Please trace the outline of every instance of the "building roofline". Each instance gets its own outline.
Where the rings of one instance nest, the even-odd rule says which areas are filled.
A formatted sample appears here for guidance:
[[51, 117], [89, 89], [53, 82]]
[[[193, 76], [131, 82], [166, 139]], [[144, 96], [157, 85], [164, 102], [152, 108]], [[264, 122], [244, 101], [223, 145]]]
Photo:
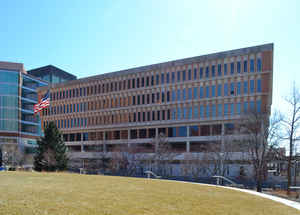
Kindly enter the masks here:
[[[123, 75], [127, 75], [141, 72], [157, 70], [167, 68], [173, 66], [180, 66], [193, 63], [197, 63], [200, 61], [204, 61], [217, 59], [229, 57], [237, 55], [244, 55], [255, 52], [266, 51], [273, 51], [274, 43], [268, 43], [261, 45], [248, 47], [213, 53], [209, 54], [186, 58], [174, 60], [169, 61], [160, 63], [137, 67], [135, 67], [128, 69], [96, 75], [82, 78], [61, 83], [54, 84], [51, 88], [54, 88], [64, 86], [68, 86], [80, 83], [85, 83], [90, 80], [101, 80], [114, 77]], [[39, 89], [43, 90], [43, 87]]]
[[31, 75], [34, 75], [34, 73], [44, 72], [44, 69], [50, 68], [51, 71], [55, 73], [59, 71], [61, 73], [66, 76], [68, 76], [76, 79], [77, 78], [76, 76], [61, 69], [55, 66], [50, 64], [51, 65], [48, 65], [40, 67], [26, 71], [29, 73], [31, 73]]

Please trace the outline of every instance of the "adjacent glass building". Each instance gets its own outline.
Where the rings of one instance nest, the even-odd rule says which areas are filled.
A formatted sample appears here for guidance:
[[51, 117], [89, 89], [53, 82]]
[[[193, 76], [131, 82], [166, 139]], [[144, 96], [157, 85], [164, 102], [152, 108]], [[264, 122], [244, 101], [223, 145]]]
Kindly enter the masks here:
[[35, 90], [39, 87], [46, 86], [47, 82], [41, 80], [26, 73], [24, 69], [23, 64], [17, 63], [0, 62], [0, 143], [3, 154], [5, 152], [5, 148], [12, 145], [26, 147], [31, 147], [35, 145], [37, 139], [42, 135], [41, 128], [41, 124], [39, 115], [34, 115], [33, 109], [33, 105], [38, 102], [37, 91]]

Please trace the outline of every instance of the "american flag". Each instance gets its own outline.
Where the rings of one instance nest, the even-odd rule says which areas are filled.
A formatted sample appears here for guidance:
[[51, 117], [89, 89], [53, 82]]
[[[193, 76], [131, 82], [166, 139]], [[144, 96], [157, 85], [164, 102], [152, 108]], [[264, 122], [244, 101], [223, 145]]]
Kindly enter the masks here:
[[49, 89], [46, 94], [44, 96], [40, 101], [40, 102], [34, 105], [34, 113], [40, 112], [43, 109], [49, 106], [50, 104]]

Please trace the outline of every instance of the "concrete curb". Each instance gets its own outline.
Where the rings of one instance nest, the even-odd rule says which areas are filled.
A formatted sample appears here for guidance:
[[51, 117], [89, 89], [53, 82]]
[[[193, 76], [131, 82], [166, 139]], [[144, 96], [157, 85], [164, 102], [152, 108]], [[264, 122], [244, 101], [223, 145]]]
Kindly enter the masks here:
[[300, 210], [300, 203], [282, 198], [274, 196], [267, 194], [257, 192], [252, 190], [236, 188], [232, 187], [221, 186], [217, 185], [208, 184], [200, 183], [189, 182], [181, 181], [167, 180], [165, 181], [170, 181], [184, 183], [188, 183], [207, 186], [217, 187], [239, 191], [254, 195], [258, 196], [275, 201], [286, 205], [296, 209]]

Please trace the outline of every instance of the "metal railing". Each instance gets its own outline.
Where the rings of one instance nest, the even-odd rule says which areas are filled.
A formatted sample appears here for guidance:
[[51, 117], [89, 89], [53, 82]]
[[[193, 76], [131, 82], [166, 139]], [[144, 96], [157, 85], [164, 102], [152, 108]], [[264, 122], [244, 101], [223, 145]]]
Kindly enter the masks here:
[[156, 178], [157, 178], [157, 179], [162, 177], [157, 175], [151, 171], [147, 170], [149, 171], [146, 171], [143, 173], [147, 174], [147, 178], [151, 178], [151, 175]]

